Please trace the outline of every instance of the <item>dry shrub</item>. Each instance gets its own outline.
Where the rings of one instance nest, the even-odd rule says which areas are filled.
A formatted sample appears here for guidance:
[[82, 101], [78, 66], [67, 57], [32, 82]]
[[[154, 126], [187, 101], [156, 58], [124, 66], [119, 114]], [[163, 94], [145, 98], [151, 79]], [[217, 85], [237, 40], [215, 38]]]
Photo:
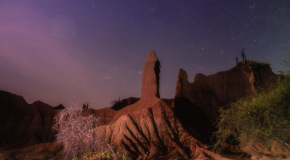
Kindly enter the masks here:
[[56, 123], [52, 128], [57, 131], [56, 137], [56, 141], [63, 147], [63, 155], [65, 159], [70, 159], [74, 157], [80, 158], [90, 151], [101, 153], [107, 150], [114, 154], [112, 147], [104, 141], [103, 136], [95, 127], [102, 125], [101, 121], [93, 115], [83, 116], [82, 113], [82, 109], [74, 106], [70, 108], [64, 109], [58, 112], [58, 113], [54, 118]]

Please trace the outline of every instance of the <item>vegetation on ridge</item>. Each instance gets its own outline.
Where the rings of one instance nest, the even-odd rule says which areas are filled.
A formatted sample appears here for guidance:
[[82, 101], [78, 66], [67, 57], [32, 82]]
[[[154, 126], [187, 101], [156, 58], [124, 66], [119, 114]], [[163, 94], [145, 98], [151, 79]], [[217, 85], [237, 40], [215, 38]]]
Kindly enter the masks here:
[[261, 90], [253, 95], [249, 97], [243, 98], [232, 104], [226, 109], [220, 111], [220, 117], [219, 121], [217, 125], [218, 130], [214, 133], [213, 137], [216, 141], [214, 148], [218, 151], [222, 151], [224, 142], [229, 143], [236, 143], [241, 147], [258, 142], [260, 144], [265, 148], [270, 150], [274, 143], [278, 144], [279, 148], [285, 146], [290, 147], [290, 80], [290, 76], [286, 75], [283, 79], [279, 81], [277, 87], [270, 91]]

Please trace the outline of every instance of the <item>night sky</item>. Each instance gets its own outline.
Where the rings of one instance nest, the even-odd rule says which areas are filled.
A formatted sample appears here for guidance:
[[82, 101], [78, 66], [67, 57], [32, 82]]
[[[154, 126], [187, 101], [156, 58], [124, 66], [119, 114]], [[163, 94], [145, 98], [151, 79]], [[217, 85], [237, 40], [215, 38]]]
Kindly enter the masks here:
[[174, 98], [178, 68], [182, 68], [188, 73], [189, 81], [193, 82], [195, 74], [200, 73], [207, 75], [230, 69], [236, 65], [236, 55], [241, 62], [240, 54], [243, 46], [248, 60], [269, 62], [275, 73], [285, 68], [282, 63], [286, 53], [285, 48], [290, 49], [290, 0], [284, 0], [136, 0], [22, 0], [2, 0], [0, 5], [0, 90], [6, 91], [23, 96], [29, 104], [39, 99], [49, 105], [56, 106], [62, 103], [67, 108], [72, 102], [81, 106], [85, 102], [89, 101], [89, 108], [97, 109], [111, 106], [110, 101], [124, 98], [141, 96], [142, 72], [148, 51], [155, 50], [161, 64], [160, 83], [160, 98]]

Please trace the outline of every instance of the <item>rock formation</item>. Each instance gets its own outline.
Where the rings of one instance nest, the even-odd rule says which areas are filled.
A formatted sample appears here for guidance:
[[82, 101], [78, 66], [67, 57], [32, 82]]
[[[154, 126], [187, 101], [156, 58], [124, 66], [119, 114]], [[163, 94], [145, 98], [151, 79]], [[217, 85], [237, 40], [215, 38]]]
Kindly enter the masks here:
[[184, 69], [179, 69], [177, 76], [178, 78], [176, 86], [176, 90], [175, 97], [186, 97], [188, 96], [183, 94], [186, 94], [189, 92], [187, 90], [189, 86], [188, 77], [186, 71], [182, 70]]
[[[91, 110], [89, 109], [85, 111], [88, 115], [94, 113], [100, 117], [104, 117], [106, 125], [98, 127], [97, 130], [101, 130], [107, 141], [111, 144], [118, 146], [118, 149], [125, 151], [134, 159], [149, 159], [153, 158], [160, 159], [190, 159], [212, 157], [222, 157], [207, 150], [205, 145], [200, 141], [188, 133], [176, 117], [171, 107], [167, 105], [173, 103], [172, 99], [164, 101], [159, 98], [159, 80], [160, 64], [154, 51], [150, 51], [147, 57], [144, 68], [142, 80], [143, 81], [141, 99], [133, 104], [125, 107], [118, 111], [110, 112], [111, 108], [106, 108], [96, 111]], [[192, 117], [192, 120], [199, 122], [197, 117]], [[202, 134], [199, 130], [197, 136]]]
[[160, 98], [159, 91], [159, 82], [160, 64], [159, 60], [157, 58], [156, 53], [152, 50], [153, 51], [149, 51], [149, 52], [146, 59], [145, 65], [143, 70], [142, 81], [143, 82], [142, 87], [142, 92], [141, 96], [144, 98], [145, 97], [155, 97]]
[[125, 99], [124, 99], [120, 101], [118, 101], [114, 104], [113, 105], [111, 108], [117, 111], [129, 105], [136, 103], [140, 98], [130, 97]]
[[125, 151], [134, 159], [149, 159], [153, 158], [160, 159], [190, 159], [203, 158], [207, 159], [208, 157], [217, 158], [217, 157], [222, 158], [222, 157], [207, 150], [207, 147], [198, 140], [189, 134], [176, 117], [173, 111], [163, 100], [159, 99], [159, 90], [158, 86], [159, 80], [160, 64], [154, 51], [150, 51], [147, 57], [143, 74], [142, 96], [139, 101], [116, 112], [111, 122], [106, 125], [98, 127], [97, 130], [101, 130], [107, 141], [111, 144], [118, 146], [118, 149]]
[[204, 112], [208, 114], [208, 115], [213, 123], [218, 116], [218, 112], [219, 108], [227, 106], [228, 104], [237, 100], [237, 99], [255, 92], [257, 88], [264, 87], [268, 87], [271, 85], [276, 84], [277, 78], [278, 80], [278, 75], [274, 74], [268, 64], [258, 63], [251, 61], [247, 61], [246, 65], [240, 62], [233, 68], [227, 71], [219, 72], [212, 75], [206, 76], [200, 73], [195, 75], [194, 82], [190, 83], [188, 81], [186, 72], [184, 70], [180, 69], [177, 76], [176, 91], [175, 97], [182, 97], [186, 98], [196, 105], [200, 107]]
[[65, 107], [61, 104], [55, 107], [53, 108], [57, 110], [65, 109]]
[[[206, 114], [214, 118], [216, 115], [217, 108], [245, 94], [252, 93], [254, 89], [262, 84], [267, 84], [263, 81], [270, 76], [275, 76], [267, 67], [254, 70], [248, 66], [246, 68], [238, 65], [231, 70], [208, 76], [200, 74], [196, 75], [194, 83], [189, 83], [187, 75], [184, 70], [180, 70], [178, 74], [178, 80], [176, 90], [176, 98], [164, 100], [160, 99], [159, 90], [159, 82], [160, 64], [154, 51], [150, 51], [146, 60], [142, 77], [142, 97], [135, 103], [124, 103], [115, 109], [110, 107], [97, 110], [91, 109], [87, 109], [82, 111], [84, 115], [94, 114], [105, 124], [95, 129], [102, 132], [106, 141], [112, 145], [117, 146], [117, 149], [125, 152], [133, 159], [217, 159], [221, 160], [227, 159], [208, 150], [206, 145], [208, 138], [212, 132], [211, 123]], [[53, 123], [53, 118], [58, 111], [52, 107], [42, 102], [38, 101], [30, 105], [26, 103], [22, 97], [1, 91], [0, 94], [0, 151], [6, 159], [26, 160], [37, 159], [62, 160], [62, 148], [54, 140], [54, 133], [52, 130]]]
[[[176, 117], [171, 107], [166, 104], [172, 104], [172, 100], [167, 100], [165, 102], [159, 98], [159, 80], [160, 64], [154, 51], [150, 51], [147, 57], [142, 78], [143, 83], [142, 88], [142, 96], [140, 100], [133, 104], [125, 107], [117, 111], [110, 108], [106, 108], [98, 110], [88, 109], [83, 111], [84, 115], [89, 114], [95, 114], [106, 124], [95, 129], [102, 132], [107, 142], [118, 147], [118, 149], [126, 152], [132, 159], [209, 159], [213, 158], [218, 159], [224, 159], [224, 158], [207, 150], [207, 147], [197, 139], [188, 133], [187, 131]], [[4, 155], [13, 159], [61, 159], [61, 152], [56, 143], [52, 142], [53, 143], [44, 143], [17, 150], [12, 150], [4, 152]], [[55, 114], [55, 112], [48, 109], [46, 113], [42, 112], [43, 108], [38, 108], [40, 117], [46, 117], [38, 120], [38, 124], [28, 124], [34, 126], [42, 131], [37, 137], [34, 143], [28, 143], [31, 144], [52, 141], [53, 134], [49, 130], [53, 124], [51, 120]], [[20, 128], [22, 127], [13, 124], [15, 128]], [[26, 106], [25, 110], [29, 107], [26, 103], [22, 102]], [[37, 102], [33, 108], [37, 108]], [[38, 111], [32, 113], [38, 115]], [[22, 104], [18, 104], [16, 105], [23, 106]], [[11, 117], [10, 121], [14, 122]], [[41, 128], [41, 127], [46, 126], [48, 127]], [[23, 145], [24, 147], [29, 145]], [[45, 114], [50, 114], [49, 116]], [[30, 116], [34, 117], [38, 116]]]
[[4, 91], [0, 91], [0, 132], [0, 148], [12, 149], [25, 147], [33, 145], [40, 143], [52, 142], [54, 139], [54, 134], [52, 130], [53, 122], [53, 118], [57, 111], [53, 109], [53, 107], [39, 101], [37, 101], [30, 105], [20, 96], [15, 95]]

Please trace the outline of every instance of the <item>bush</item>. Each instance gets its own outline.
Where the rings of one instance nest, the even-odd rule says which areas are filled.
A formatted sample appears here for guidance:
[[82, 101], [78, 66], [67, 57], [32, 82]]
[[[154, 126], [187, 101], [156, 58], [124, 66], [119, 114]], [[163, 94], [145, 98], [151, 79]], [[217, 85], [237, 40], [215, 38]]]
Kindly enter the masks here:
[[230, 105], [228, 109], [222, 110], [220, 112], [220, 118], [217, 125], [218, 131], [214, 133], [213, 137], [216, 141], [214, 147], [216, 151], [222, 151], [224, 142], [231, 143], [237, 143], [241, 146], [239, 147], [243, 147], [247, 144], [258, 142], [267, 148], [271, 148], [274, 142], [279, 144], [279, 146], [286, 146], [290, 147], [290, 76], [288, 75], [280, 81], [275, 89], [268, 91], [263, 90], [249, 97], [241, 99], [234, 103]]
[[[127, 160], [127, 156], [124, 154], [120, 154], [122, 153], [118, 152], [114, 154], [113, 154], [107, 150], [106, 149], [103, 153], [91, 152], [91, 151], [86, 154], [83, 158], [83, 160], [100, 160], [107, 159], [105, 160], [114, 159]], [[78, 160], [75, 156], [72, 160]]]
[[99, 119], [93, 115], [85, 116], [82, 115], [82, 108], [71, 107], [71, 108], [60, 110], [54, 118], [56, 123], [52, 128], [57, 131], [56, 137], [56, 141], [63, 147], [63, 154], [65, 159], [70, 159], [74, 157], [80, 158], [90, 151], [101, 153], [107, 148], [113, 155], [112, 147], [103, 140], [103, 136], [95, 127], [102, 125]]

